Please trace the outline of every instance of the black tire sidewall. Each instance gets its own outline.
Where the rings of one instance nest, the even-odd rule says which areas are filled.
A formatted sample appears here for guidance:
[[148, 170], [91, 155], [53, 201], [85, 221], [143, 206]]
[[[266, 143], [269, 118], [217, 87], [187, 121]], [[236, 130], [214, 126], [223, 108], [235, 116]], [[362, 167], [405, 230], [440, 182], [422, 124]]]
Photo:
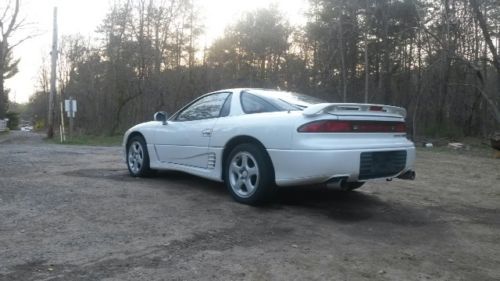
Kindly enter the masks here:
[[[224, 181], [227, 188], [234, 199], [238, 202], [250, 205], [260, 205], [269, 202], [275, 189], [274, 184], [274, 173], [272, 164], [266, 152], [260, 147], [254, 144], [249, 143], [245, 143], [236, 146], [231, 152], [225, 162], [224, 171]], [[251, 154], [257, 162], [259, 173], [259, 181], [255, 191], [250, 197], [241, 197], [233, 191], [229, 179], [229, 169], [231, 162], [235, 155], [240, 152], [245, 152]]]

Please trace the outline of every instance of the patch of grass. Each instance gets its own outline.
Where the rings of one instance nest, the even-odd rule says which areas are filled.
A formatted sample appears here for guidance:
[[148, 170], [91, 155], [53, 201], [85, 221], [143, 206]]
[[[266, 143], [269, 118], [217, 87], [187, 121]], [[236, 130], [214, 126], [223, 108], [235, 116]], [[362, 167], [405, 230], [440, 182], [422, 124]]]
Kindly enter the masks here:
[[452, 125], [444, 125], [434, 124], [429, 126], [428, 126], [423, 130], [422, 134], [429, 137], [440, 138], [445, 138], [451, 140], [456, 140], [463, 139], [464, 135], [463, 130], [463, 128]]
[[[439, 141], [428, 141], [434, 144], [434, 147], [430, 148], [425, 148], [421, 146], [421, 142], [416, 142], [417, 151], [424, 151], [438, 153], [446, 153], [466, 155], [484, 157], [491, 158], [495, 151], [489, 146], [489, 140], [480, 138], [466, 137], [468, 138], [463, 138], [458, 141], [444, 140], [440, 139]], [[463, 144], [465, 148], [459, 149], [454, 149], [447, 146], [451, 142], [459, 142]]]
[[106, 136], [84, 135], [77, 135], [79, 136], [67, 137], [65, 142], [60, 143], [60, 138], [55, 136], [52, 140], [46, 140], [49, 142], [58, 144], [75, 145], [101, 146], [120, 146], [122, 141], [123, 135], [110, 136]]
[[6, 138], [8, 135], [10, 131], [9, 130], [8, 128], [6, 131], [1, 131], [0, 134], [0, 140]]

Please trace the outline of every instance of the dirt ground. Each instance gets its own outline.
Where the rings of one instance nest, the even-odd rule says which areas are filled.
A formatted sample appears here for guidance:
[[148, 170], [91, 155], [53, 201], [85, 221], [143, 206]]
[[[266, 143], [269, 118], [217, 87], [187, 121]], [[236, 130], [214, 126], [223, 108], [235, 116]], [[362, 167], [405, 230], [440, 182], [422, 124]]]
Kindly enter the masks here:
[[151, 179], [129, 178], [119, 147], [68, 146], [44, 143], [38, 134], [23, 132], [12, 132], [0, 137], [0, 280], [500, 280], [500, 159], [462, 152], [431, 150], [419, 150], [417, 156], [417, 180], [368, 183], [358, 191], [347, 194], [317, 187], [288, 188], [280, 190], [277, 201], [268, 207], [257, 208], [235, 203], [226, 191], [223, 185], [180, 173], [162, 173]]

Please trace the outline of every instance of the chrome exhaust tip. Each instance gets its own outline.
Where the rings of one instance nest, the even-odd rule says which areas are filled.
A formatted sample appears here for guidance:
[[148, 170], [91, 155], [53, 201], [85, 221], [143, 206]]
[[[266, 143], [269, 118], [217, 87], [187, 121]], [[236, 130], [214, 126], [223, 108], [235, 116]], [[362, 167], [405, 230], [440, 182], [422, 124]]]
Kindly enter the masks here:
[[345, 188], [345, 184], [346, 184], [348, 177], [344, 176], [340, 176], [342, 177], [334, 177], [325, 182], [326, 187], [330, 188], [335, 189], [341, 190]]
[[416, 172], [412, 170], [409, 170], [404, 173], [399, 175], [400, 176], [397, 176], [398, 179], [409, 180], [415, 180], [416, 176]]

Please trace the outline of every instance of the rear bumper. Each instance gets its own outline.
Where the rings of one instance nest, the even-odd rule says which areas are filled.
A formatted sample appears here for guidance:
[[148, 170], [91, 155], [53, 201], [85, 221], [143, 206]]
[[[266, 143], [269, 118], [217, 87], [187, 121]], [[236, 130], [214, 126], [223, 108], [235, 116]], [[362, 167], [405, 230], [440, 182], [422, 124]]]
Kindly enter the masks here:
[[[275, 171], [276, 184], [279, 186], [286, 186], [323, 183], [333, 178], [339, 177], [346, 178], [348, 182], [362, 181], [380, 178], [392, 178], [405, 175], [408, 171], [414, 171], [415, 153], [415, 146], [410, 146], [390, 147], [374, 149], [325, 150], [282, 150], [268, 149]], [[401, 170], [393, 174], [360, 179], [361, 153], [386, 152], [392, 151], [404, 151], [406, 155], [405, 161], [401, 168]]]

